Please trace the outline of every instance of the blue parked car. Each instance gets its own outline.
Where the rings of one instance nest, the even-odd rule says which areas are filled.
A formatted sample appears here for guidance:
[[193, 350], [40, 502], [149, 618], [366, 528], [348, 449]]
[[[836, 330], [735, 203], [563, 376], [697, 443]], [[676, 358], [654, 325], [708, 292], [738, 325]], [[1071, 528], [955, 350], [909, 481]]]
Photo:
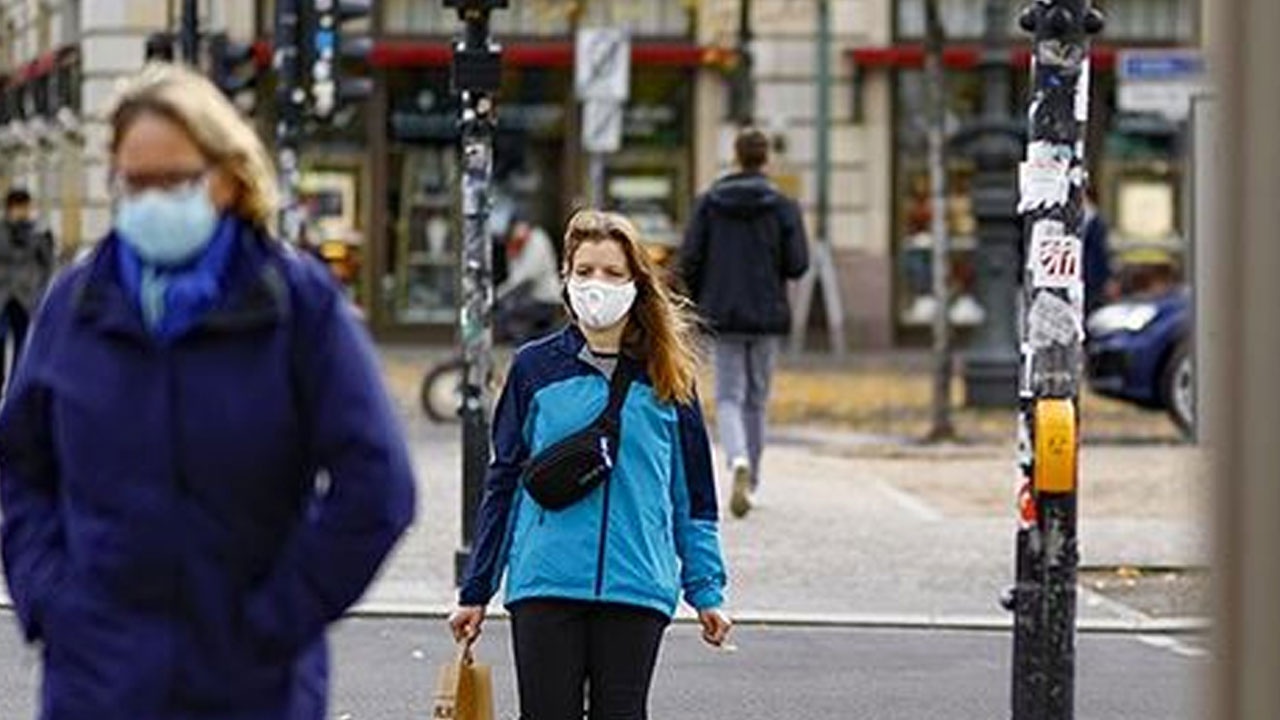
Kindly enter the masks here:
[[1194, 426], [1194, 407], [1195, 391], [1191, 347], [1191, 297], [1186, 287], [1157, 295], [1132, 297], [1100, 308], [1088, 318], [1086, 350], [1089, 384], [1098, 394], [1127, 401], [1149, 409], [1164, 410], [1185, 434], [1190, 435]]

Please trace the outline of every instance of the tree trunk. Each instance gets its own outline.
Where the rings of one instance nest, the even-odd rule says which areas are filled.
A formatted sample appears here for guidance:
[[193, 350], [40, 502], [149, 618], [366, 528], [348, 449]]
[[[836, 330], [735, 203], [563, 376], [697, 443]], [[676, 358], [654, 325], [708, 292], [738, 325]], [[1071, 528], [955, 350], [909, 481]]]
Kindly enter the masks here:
[[942, 54], [945, 37], [938, 7], [938, 0], [928, 0], [926, 7], [926, 81], [928, 88], [928, 108], [929, 116], [928, 147], [932, 202], [932, 293], [935, 300], [935, 311], [932, 323], [934, 368], [931, 427], [927, 439], [933, 443], [955, 437], [951, 416], [950, 391], [952, 368], [951, 330], [949, 320], [950, 294], [949, 290], [950, 248], [946, 219], [947, 182], [945, 148], [946, 101], [944, 69], [942, 63]]

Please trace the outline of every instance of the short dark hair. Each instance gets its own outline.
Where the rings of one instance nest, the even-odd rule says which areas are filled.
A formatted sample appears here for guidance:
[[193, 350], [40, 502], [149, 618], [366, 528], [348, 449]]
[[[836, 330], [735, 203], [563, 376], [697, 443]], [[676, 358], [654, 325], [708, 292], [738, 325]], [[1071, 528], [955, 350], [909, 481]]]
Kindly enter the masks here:
[[739, 131], [736, 137], [734, 145], [735, 153], [738, 164], [746, 171], [756, 171], [762, 168], [767, 164], [769, 157], [770, 142], [768, 136], [758, 128], [752, 127], [746, 127]]
[[32, 197], [29, 191], [24, 188], [13, 188], [6, 193], [5, 202], [5, 209], [31, 204]]

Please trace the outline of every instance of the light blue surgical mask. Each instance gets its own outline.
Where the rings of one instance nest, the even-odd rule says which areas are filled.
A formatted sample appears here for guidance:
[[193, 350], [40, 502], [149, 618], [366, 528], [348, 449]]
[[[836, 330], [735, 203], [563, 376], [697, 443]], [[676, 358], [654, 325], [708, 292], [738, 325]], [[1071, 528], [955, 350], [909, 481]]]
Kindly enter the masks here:
[[197, 257], [211, 241], [218, 222], [218, 212], [208, 194], [208, 177], [175, 189], [153, 189], [119, 199], [115, 213], [114, 228], [121, 238], [148, 264], [163, 267], [181, 265]]

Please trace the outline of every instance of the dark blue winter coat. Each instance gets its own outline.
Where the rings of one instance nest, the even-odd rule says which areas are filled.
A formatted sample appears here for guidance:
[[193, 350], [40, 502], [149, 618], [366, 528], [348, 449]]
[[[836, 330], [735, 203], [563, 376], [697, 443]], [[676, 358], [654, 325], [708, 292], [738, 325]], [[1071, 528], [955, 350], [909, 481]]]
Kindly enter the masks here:
[[246, 228], [225, 280], [225, 298], [189, 333], [168, 344], [152, 339], [117, 273], [118, 239], [108, 236], [92, 256], [54, 282], [0, 414], [0, 492], [4, 571], [26, 638], [44, 640], [43, 720], [323, 720], [328, 679], [324, 627], [357, 600], [412, 517], [415, 495], [410, 463], [368, 339], [324, 269]]
[[679, 272], [690, 298], [696, 303], [699, 313], [716, 334], [784, 335], [790, 332], [791, 316], [786, 282], [801, 278], [809, 267], [808, 242], [801, 213], [796, 202], [782, 194], [766, 176], [757, 172], [742, 172], [723, 177], [698, 199], [678, 255]]

